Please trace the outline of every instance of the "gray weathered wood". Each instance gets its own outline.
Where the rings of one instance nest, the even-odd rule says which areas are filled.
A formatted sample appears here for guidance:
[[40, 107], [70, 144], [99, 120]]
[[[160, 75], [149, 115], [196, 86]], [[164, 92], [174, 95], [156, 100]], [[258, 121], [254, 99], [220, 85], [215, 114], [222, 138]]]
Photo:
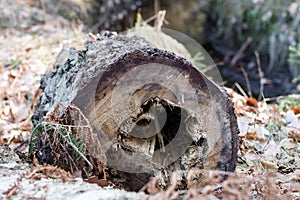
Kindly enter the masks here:
[[[100, 151], [104, 151], [107, 159], [108, 177], [111, 181], [129, 190], [138, 190], [148, 181], [150, 176], [161, 176], [165, 182], [161, 183], [163, 188], [168, 184], [170, 173], [177, 170], [200, 169], [217, 169], [225, 171], [234, 171], [236, 165], [237, 153], [238, 127], [231, 100], [220, 88], [194, 67], [192, 63], [187, 60], [168, 51], [158, 49], [142, 38], [136, 36], [130, 37], [106, 33], [87, 42], [87, 50], [77, 52], [71, 49], [68, 58], [63, 66], [58, 66], [56, 71], [46, 74], [41, 83], [42, 94], [35, 108], [33, 119], [34, 126], [37, 127], [44, 119], [46, 115], [51, 115], [59, 103], [64, 104], [66, 108], [71, 103], [80, 109], [93, 129], [91, 133], [95, 135], [90, 140], [84, 139], [86, 151], [91, 151], [89, 147], [96, 145], [101, 145]], [[41, 162], [51, 162], [51, 149], [43, 148], [42, 137], [38, 134], [32, 137], [31, 147]], [[59, 122], [59, 114], [52, 115], [52, 120]], [[90, 152], [91, 158], [97, 156]], [[74, 119], [69, 122], [74, 124]], [[40, 144], [35, 146], [34, 142]]]

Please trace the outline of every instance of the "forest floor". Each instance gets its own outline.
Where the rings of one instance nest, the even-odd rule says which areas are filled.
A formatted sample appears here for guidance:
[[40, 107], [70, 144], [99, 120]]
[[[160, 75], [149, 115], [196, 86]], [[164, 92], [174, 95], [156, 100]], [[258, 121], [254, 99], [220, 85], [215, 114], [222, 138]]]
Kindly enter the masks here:
[[[64, 171], [55, 167], [34, 165], [28, 163], [20, 159], [16, 151], [24, 152], [28, 151], [28, 143], [32, 129], [31, 118], [35, 104], [38, 98], [38, 91], [40, 79], [45, 72], [53, 70], [53, 66], [60, 61], [58, 56], [64, 46], [72, 46], [78, 49], [84, 48], [84, 43], [87, 37], [83, 30], [83, 26], [71, 24], [63, 18], [55, 17], [35, 8], [25, 7], [16, 14], [15, 6], [0, 4], [1, 21], [0, 28], [0, 115], [0, 180], [0, 198], [10, 198], [22, 199], [26, 198], [69, 199], [81, 199], [90, 198], [97, 199], [113, 198], [120, 199], [133, 198], [137, 199], [146, 198], [175, 198], [181, 195], [188, 200], [197, 197], [216, 199], [300, 199], [300, 97], [296, 95], [275, 98], [270, 101], [266, 99], [260, 102], [254, 99], [243, 96], [230, 89], [226, 89], [234, 104], [240, 129], [239, 152], [238, 164], [235, 172], [229, 174], [229, 178], [225, 181], [220, 183], [214, 178], [215, 171], [206, 171], [208, 178], [200, 189], [183, 192], [176, 191], [171, 187], [165, 192], [148, 190], [150, 197], [142, 193], [127, 192], [107, 187], [103, 189], [95, 184], [86, 183], [81, 178], [76, 178]], [[7, 16], [8, 24], [2, 23]], [[3, 144], [9, 144], [10, 150]]]

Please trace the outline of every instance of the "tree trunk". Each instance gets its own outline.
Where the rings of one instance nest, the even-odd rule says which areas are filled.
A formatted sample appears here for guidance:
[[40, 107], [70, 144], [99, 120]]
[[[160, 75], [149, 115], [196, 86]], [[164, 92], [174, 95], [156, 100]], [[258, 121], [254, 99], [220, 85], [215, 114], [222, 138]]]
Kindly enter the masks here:
[[[30, 152], [35, 154], [40, 161], [58, 165], [72, 171], [81, 170], [84, 176], [88, 177], [92, 175], [104, 176], [103, 169], [107, 166], [108, 179], [128, 190], [138, 190], [148, 181], [150, 176], [162, 176], [162, 187], [168, 185], [170, 173], [177, 170], [200, 169], [216, 169], [226, 171], [234, 171], [236, 165], [237, 153], [238, 127], [231, 101], [223, 91], [200, 72], [186, 59], [168, 51], [158, 49], [140, 37], [117, 36], [111, 33], [106, 33], [87, 42], [87, 50], [75, 52], [72, 48], [67, 55], [65, 65], [57, 67], [56, 71], [46, 75], [41, 82], [42, 93], [34, 112], [33, 121], [35, 129], [41, 131], [34, 131], [30, 146]], [[66, 167], [68, 158], [62, 163], [62, 155], [60, 151], [65, 151], [71, 148], [80, 156], [81, 165]], [[64, 132], [60, 133], [57, 128], [39, 129], [44, 120], [51, 125], [63, 124], [66, 128]], [[60, 137], [59, 147], [55, 147], [53, 133]], [[68, 154], [71, 159], [76, 163], [76, 156]], [[62, 142], [66, 137], [70, 137], [70, 142]], [[92, 127], [92, 130], [82, 131], [85, 127]], [[75, 140], [68, 135], [75, 133]], [[87, 166], [93, 169], [87, 171]]]

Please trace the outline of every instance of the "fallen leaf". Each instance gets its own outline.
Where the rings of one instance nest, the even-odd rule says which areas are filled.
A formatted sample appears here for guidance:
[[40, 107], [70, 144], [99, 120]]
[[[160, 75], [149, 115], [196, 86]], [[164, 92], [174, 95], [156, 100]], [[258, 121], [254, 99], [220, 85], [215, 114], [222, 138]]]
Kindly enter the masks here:
[[29, 47], [25, 48], [25, 50], [27, 53], [32, 50], [32, 47]]
[[289, 131], [288, 136], [290, 138], [297, 140], [299, 143], [300, 139], [300, 132], [294, 130], [290, 130], [292, 131]]
[[280, 142], [279, 146], [283, 147], [287, 149], [293, 149], [298, 147], [298, 143], [290, 139], [284, 139]]
[[299, 128], [300, 130], [300, 124], [299, 120], [292, 110], [289, 110], [286, 114], [285, 121], [286, 119], [286, 123], [288, 123], [288, 127], [297, 128]]
[[249, 107], [250, 106], [257, 108], [258, 107], [258, 103], [256, 99], [252, 98], [246, 98], [246, 103]]
[[255, 140], [259, 139], [258, 135], [257, 135], [256, 131], [250, 131], [252, 132], [247, 132], [245, 136], [247, 138], [245, 139], [251, 140]]
[[99, 179], [95, 176], [92, 177], [87, 179], [84, 179], [85, 182], [92, 183], [96, 184], [101, 187], [108, 186], [109, 184], [108, 180], [104, 179]]
[[267, 161], [261, 160], [260, 161], [261, 163], [264, 168], [269, 169], [276, 169], [277, 167], [277, 165], [273, 163]]
[[297, 114], [296, 115], [300, 113], [300, 107], [294, 107], [290, 109], [295, 113], [293, 114]]

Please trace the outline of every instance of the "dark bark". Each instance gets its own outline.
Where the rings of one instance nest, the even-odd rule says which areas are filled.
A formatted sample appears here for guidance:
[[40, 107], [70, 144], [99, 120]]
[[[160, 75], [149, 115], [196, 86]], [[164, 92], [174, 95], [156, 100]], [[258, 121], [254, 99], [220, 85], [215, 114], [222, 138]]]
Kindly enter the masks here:
[[[143, 39], [138, 37], [117, 36], [111, 33], [107, 33], [87, 42], [88, 50], [76, 52], [70, 49], [69, 56], [65, 64], [43, 78], [41, 85], [43, 91], [34, 112], [33, 121], [35, 128], [39, 125], [46, 115], [48, 120], [65, 124], [82, 125], [81, 120], [64, 108], [57, 108], [58, 104], [79, 109], [81, 113], [87, 120], [86, 124], [94, 129], [87, 134], [83, 134], [77, 128], [75, 136], [84, 142], [86, 151], [94, 168], [102, 168], [105, 163], [98, 154], [106, 153], [109, 180], [129, 190], [138, 190], [148, 181], [150, 176], [161, 176], [165, 182], [161, 186], [168, 186], [170, 173], [177, 170], [200, 169], [216, 169], [226, 171], [234, 171], [236, 165], [237, 153], [238, 127], [231, 101], [222, 89], [209, 80], [186, 59], [168, 51], [158, 49]], [[45, 130], [34, 135], [31, 144], [31, 152], [35, 152], [39, 160], [53, 163], [53, 145], [49, 147], [40, 142], [45, 134]], [[95, 173], [95, 169], [86, 174]]]

